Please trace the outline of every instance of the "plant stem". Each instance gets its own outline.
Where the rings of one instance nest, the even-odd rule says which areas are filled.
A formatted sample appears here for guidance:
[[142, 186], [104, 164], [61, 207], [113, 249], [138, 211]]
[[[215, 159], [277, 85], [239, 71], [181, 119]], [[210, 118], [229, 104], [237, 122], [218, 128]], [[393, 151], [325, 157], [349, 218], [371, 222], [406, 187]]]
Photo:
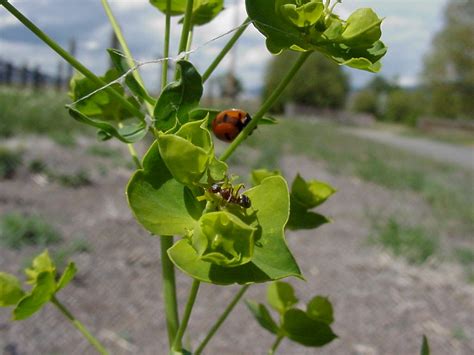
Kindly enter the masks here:
[[[167, 0], [167, 7], [165, 27], [164, 51], [164, 55], [163, 53], [164, 58], [168, 58], [169, 56], [170, 37], [171, 17], [169, 13], [171, 8], [171, 0]], [[168, 76], [168, 59], [165, 59], [162, 66], [161, 88], [163, 89], [167, 84]]]
[[[179, 47], [178, 51], [178, 55], [185, 51], [188, 43], [189, 32], [190, 32], [192, 25], [192, 14], [194, 2], [194, 0], [187, 0], [184, 20], [181, 35]], [[179, 79], [179, 75], [180, 75], [178, 71], [176, 71], [175, 74], [175, 80]]]
[[167, 251], [173, 244], [173, 236], [160, 236], [161, 252], [162, 273], [163, 285], [163, 293], [167, 326], [169, 343], [171, 348], [179, 326], [179, 322], [177, 302], [174, 266], [169, 258]]
[[272, 346], [268, 353], [270, 355], [274, 355], [276, 350], [280, 344], [281, 342], [284, 338], [283, 336], [278, 336]]
[[207, 80], [216, 68], [231, 49], [243, 33], [247, 28], [251, 21], [248, 17], [242, 24], [240, 28], [236, 31], [229, 41], [224, 47], [205, 72], [202, 77], [203, 83]]
[[[136, 65], [133, 60], [133, 57], [120, 27], [113, 13], [107, 0], [101, 0], [102, 5], [110, 22], [116, 36], [123, 50], [125, 55], [125, 59], [130, 69]], [[153, 107], [151, 103], [155, 100], [148, 94], [146, 89], [142, 78], [138, 70], [133, 70], [132, 74], [140, 85], [143, 87], [146, 97], [144, 97], [147, 109], [150, 115], [154, 114], [153, 113]]]
[[60, 303], [58, 299], [54, 295], [50, 301], [60, 310], [62, 314], [66, 316], [71, 322], [84, 336], [90, 343], [91, 345], [95, 347], [97, 351], [101, 354], [108, 354], [108, 352], [105, 348], [87, 329], [80, 321], [78, 321], [64, 305]]
[[220, 160], [225, 161], [232, 155], [235, 150], [247, 137], [251, 133], [258, 123], [271, 107], [279, 98], [289, 83], [293, 78], [298, 71], [302, 66], [306, 60], [312, 53], [311, 51], [307, 51], [302, 53], [301, 54], [293, 66], [287, 74], [282, 80], [277, 87], [273, 92], [269, 98], [265, 101], [259, 110], [254, 116], [250, 122], [230, 145], [220, 158]]
[[182, 338], [187, 327], [193, 306], [194, 305], [199, 288], [201, 282], [197, 280], [193, 280], [193, 283], [189, 294], [188, 301], [186, 305], [182, 320], [180, 325], [172, 347], [174, 351], [178, 352], [182, 350]]
[[249, 287], [249, 285], [244, 285], [234, 297], [230, 304], [227, 307], [218, 319], [214, 325], [213, 325], [203, 341], [201, 343], [194, 353], [196, 355], [200, 355], [205, 347], [220, 327], [227, 317], [237, 304], [240, 300]]
[[[0, 4], [24, 25], [45, 43], [65, 60], [86, 77], [98, 85], [103, 86], [107, 85], [107, 83], [98, 77], [72, 56], [58, 44], [35, 25], [12, 5], [6, 0], [0, 0]], [[116, 99], [131, 113], [143, 121], [145, 116], [141, 111], [129, 102], [119, 93], [111, 87], [107, 87], [105, 90]]]

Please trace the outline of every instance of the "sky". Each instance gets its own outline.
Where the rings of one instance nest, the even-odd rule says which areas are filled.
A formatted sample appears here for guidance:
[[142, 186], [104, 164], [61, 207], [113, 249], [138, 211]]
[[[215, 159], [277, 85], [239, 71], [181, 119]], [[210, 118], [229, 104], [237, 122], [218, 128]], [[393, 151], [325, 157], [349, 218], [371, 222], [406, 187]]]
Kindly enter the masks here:
[[[433, 36], [443, 27], [443, 11], [448, 0], [345, 0], [336, 7], [336, 12], [346, 18], [354, 10], [361, 7], [372, 7], [380, 17], [385, 18], [382, 25], [383, 35], [382, 39], [390, 49], [382, 61], [383, 67], [380, 74], [392, 79], [396, 78], [401, 85], [412, 86], [417, 84], [423, 65], [423, 57], [428, 53]], [[108, 60], [105, 49], [109, 47], [112, 30], [99, 0], [9, 0], [13, 5], [62, 46], [67, 48], [71, 39], [76, 39], [78, 59], [97, 74], [103, 74], [108, 66]], [[145, 0], [109, 0], [113, 11], [119, 22], [135, 59], [143, 61], [161, 58], [165, 17]], [[40, 66], [43, 72], [55, 74], [61, 59], [40, 41], [0, 5], [0, 59], [12, 61], [18, 65]], [[202, 73], [232, 35], [215, 38], [229, 31], [246, 18], [244, 0], [225, 0], [225, 10], [209, 24], [195, 29], [192, 48], [197, 49], [191, 56], [191, 60]], [[251, 26], [243, 35], [235, 51], [237, 73], [247, 93], [255, 93], [262, 87], [266, 63], [273, 57], [266, 50], [263, 36]], [[160, 75], [160, 64], [150, 64], [142, 67], [141, 72], [150, 88], [157, 88]], [[348, 69], [353, 87], [362, 87], [374, 74]], [[171, 43], [171, 53], [175, 57], [179, 40], [180, 31], [173, 31]], [[229, 67], [231, 58], [227, 57], [214, 75], [225, 72]], [[177, 23], [179, 18], [175, 17], [172, 22]]]

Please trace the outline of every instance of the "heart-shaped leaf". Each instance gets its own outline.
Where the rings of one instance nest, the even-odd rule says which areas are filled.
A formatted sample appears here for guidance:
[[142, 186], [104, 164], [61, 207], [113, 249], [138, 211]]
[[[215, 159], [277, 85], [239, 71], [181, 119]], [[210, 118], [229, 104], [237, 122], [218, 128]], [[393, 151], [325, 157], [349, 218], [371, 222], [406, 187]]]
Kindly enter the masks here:
[[28, 279], [27, 282], [31, 284], [35, 284], [39, 274], [45, 272], [49, 272], [55, 275], [56, 273], [56, 268], [54, 264], [49, 255], [48, 250], [46, 250], [37, 256], [33, 259], [31, 267], [24, 269]]
[[288, 338], [303, 345], [313, 347], [320, 347], [326, 345], [337, 337], [326, 323], [310, 318], [305, 312], [298, 309], [290, 309], [284, 314], [283, 321], [283, 328]]
[[246, 299], [246, 304], [251, 312], [262, 327], [267, 330], [273, 334], [279, 334], [279, 328], [277, 324], [276, 324], [266, 306], [262, 304], [247, 300]]
[[245, 284], [280, 279], [291, 276], [302, 277], [298, 266], [286, 244], [283, 231], [289, 215], [289, 203], [288, 188], [285, 180], [279, 176], [274, 176], [266, 179], [259, 185], [245, 192], [252, 202], [252, 207], [255, 214], [253, 218], [257, 220], [261, 235], [256, 239], [252, 261], [244, 265], [232, 268], [227, 268], [203, 261], [188, 240], [181, 240], [167, 251], [174, 264], [184, 272], [195, 278], [204, 282], [219, 284], [230, 284], [234, 283]]
[[67, 266], [60, 278], [57, 285], [56, 292], [57, 292], [69, 284], [72, 279], [73, 279], [77, 272], [77, 269], [74, 262], [70, 262]]
[[13, 319], [18, 320], [26, 319], [39, 310], [47, 303], [50, 301], [56, 290], [56, 284], [53, 272], [46, 271], [38, 274], [35, 285], [31, 293], [23, 297], [19, 302], [13, 312]]
[[186, 187], [175, 180], [165, 164], [160, 154], [157, 141], [150, 148], [143, 160], [143, 169], [138, 170], [132, 177], [128, 184], [126, 192], [129, 204], [136, 218], [147, 230], [156, 235], [185, 235], [187, 231], [194, 228], [196, 221], [200, 218], [204, 206], [197, 201], [191, 188]]
[[281, 176], [281, 172], [277, 170], [271, 171], [270, 171], [266, 169], [257, 169], [252, 171], [251, 176], [252, 181], [253, 185], [259, 185], [266, 178], [272, 176]]
[[154, 109], [155, 127], [160, 130], [165, 132], [173, 128], [179, 123], [181, 125], [189, 121], [188, 112], [197, 107], [200, 101], [203, 91], [202, 78], [195, 68], [190, 62], [182, 60], [177, 62], [177, 67], [180, 73], [180, 79], [167, 85], [159, 98]]
[[19, 300], [23, 297], [24, 293], [22, 289], [20, 281], [13, 275], [4, 272], [0, 272], [0, 307], [10, 306], [17, 304]]
[[334, 319], [333, 314], [333, 309], [332, 305], [327, 297], [317, 296], [312, 298], [307, 305], [307, 315], [312, 319], [323, 322], [329, 325], [333, 323]]
[[381, 35], [381, 31], [380, 26], [382, 21], [372, 9], [368, 8], [361, 8], [352, 13], [347, 20], [342, 36], [343, 43], [354, 48], [359, 47], [368, 47], [380, 39]]
[[307, 0], [302, 3], [298, 3], [294, 1], [290, 0], [280, 0], [277, 4], [281, 15], [287, 18], [287, 20], [296, 26], [302, 28], [310, 26], [315, 25], [320, 18], [324, 10], [324, 6], [321, 0]]
[[294, 180], [292, 186], [291, 193], [291, 197], [295, 199], [298, 203], [308, 209], [316, 207], [325, 202], [330, 196], [336, 192], [334, 188], [328, 184], [317, 180], [306, 181], [298, 174]]
[[[185, 12], [187, 0], [171, 0], [171, 8], [169, 12], [171, 16], [181, 15]], [[150, 3], [157, 8], [162, 12], [166, 14], [167, 12], [167, 0], [150, 0]]]
[[298, 302], [293, 287], [289, 284], [285, 282], [278, 281], [270, 284], [267, 289], [267, 298], [269, 305], [273, 307], [277, 311], [281, 314], [284, 314], [286, 310], [290, 309], [294, 305]]

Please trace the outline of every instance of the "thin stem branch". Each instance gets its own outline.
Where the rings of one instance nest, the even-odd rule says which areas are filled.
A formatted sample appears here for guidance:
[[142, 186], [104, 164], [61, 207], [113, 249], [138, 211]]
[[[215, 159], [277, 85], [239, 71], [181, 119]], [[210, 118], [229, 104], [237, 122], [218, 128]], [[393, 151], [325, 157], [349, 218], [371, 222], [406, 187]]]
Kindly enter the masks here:
[[284, 338], [283, 336], [278, 336], [272, 346], [268, 353], [268, 355], [274, 355], [277, 349], [281, 342]]
[[84, 336], [89, 342], [99, 353], [104, 355], [109, 353], [105, 348], [88, 330], [81, 322], [77, 320], [67, 308], [61, 303], [59, 301], [54, 295], [51, 300], [51, 303], [55, 305], [59, 310]]
[[[164, 54], [163, 55], [165, 59], [169, 57], [170, 38], [171, 20], [170, 12], [171, 6], [171, 0], [167, 0], [166, 22], [165, 23], [165, 30], [164, 51], [163, 49]], [[168, 78], [168, 69], [169, 65], [168, 58], [163, 61], [162, 69], [161, 86], [162, 90], [167, 84]]]
[[251, 23], [250, 18], [247, 18], [242, 24], [241, 26], [234, 34], [208, 68], [204, 73], [202, 77], [204, 83], [211, 75], [216, 68], [227, 54], [232, 48], [247, 28], [250, 23]]
[[[101, 0], [102, 5], [110, 22], [116, 36], [123, 50], [125, 55], [125, 59], [130, 69], [135, 66], [135, 62], [133, 61], [133, 57], [124, 36], [120, 26], [117, 21], [115, 17], [107, 0]], [[145, 99], [145, 103], [148, 111], [151, 116], [153, 113], [153, 106], [149, 103], [155, 101], [148, 93], [146, 89], [142, 78], [138, 70], [133, 70], [132, 74], [140, 85], [142, 86], [146, 95]]]
[[[32, 32], [78, 71], [96, 84], [101, 86], [105, 86], [108, 84], [98, 77], [87, 68], [58, 44], [35, 25], [11, 4], [6, 0], [0, 0], [0, 4]], [[125, 109], [143, 121], [146, 117], [141, 111], [129, 102], [119, 93], [113, 87], [108, 87], [104, 89], [120, 102]]]
[[282, 80], [277, 87], [273, 92], [269, 98], [265, 101], [257, 113], [255, 114], [250, 122], [230, 145], [220, 158], [220, 160], [225, 161], [232, 155], [235, 150], [248, 136], [258, 124], [259, 122], [271, 107], [279, 98], [289, 83], [293, 78], [298, 71], [302, 66], [306, 60], [312, 53], [311, 51], [307, 51], [302, 53], [301, 54], [293, 66], [287, 74]]
[[[187, 0], [184, 20], [182, 28], [181, 36], [179, 45], [178, 54], [182, 53], [182, 52], [186, 51], [186, 46], [187, 48], [189, 34], [192, 26], [192, 14], [194, 2], [194, 0]], [[176, 69], [175, 76], [175, 80], [179, 79], [179, 73]]]
[[172, 246], [174, 241], [172, 236], [161, 236], [160, 238], [162, 271], [163, 287], [163, 293], [167, 326], [169, 343], [171, 348], [179, 326], [179, 321], [177, 301], [174, 266], [169, 258], [167, 251]]
[[249, 287], [249, 285], [244, 285], [234, 297], [230, 303], [221, 315], [216, 322], [211, 328], [205, 338], [194, 352], [195, 355], [200, 355], [205, 347], [217, 331], [240, 300]]
[[200, 281], [194, 280], [189, 294], [188, 301], [186, 305], [182, 320], [173, 344], [173, 350], [177, 352], [182, 350], [182, 338], [187, 327], [194, 304], [196, 299], [200, 284]]

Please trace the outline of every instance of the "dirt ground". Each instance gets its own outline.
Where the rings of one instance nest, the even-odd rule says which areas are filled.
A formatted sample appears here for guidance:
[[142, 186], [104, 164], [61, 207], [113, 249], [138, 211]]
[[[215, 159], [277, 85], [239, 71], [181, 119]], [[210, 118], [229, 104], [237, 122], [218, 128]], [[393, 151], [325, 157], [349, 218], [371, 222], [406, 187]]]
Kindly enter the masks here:
[[[328, 295], [334, 306], [336, 319], [333, 329], [340, 337], [327, 347], [320, 349], [303, 348], [285, 339], [277, 353], [294, 355], [317, 354], [389, 355], [418, 354], [423, 333], [429, 337], [433, 354], [474, 354], [474, 286], [466, 283], [460, 265], [432, 260], [422, 266], [412, 266], [366, 243], [371, 229], [370, 215], [377, 214], [380, 218], [398, 213], [403, 218], [433, 218], [423, 200], [400, 192], [396, 193], [351, 177], [331, 175], [322, 164], [300, 157], [284, 157], [281, 164], [290, 178], [299, 170], [303, 176], [329, 182], [339, 190], [320, 210], [335, 221], [315, 231], [301, 231], [287, 234], [288, 242], [308, 282], [291, 280], [302, 300], [307, 301], [317, 294]], [[21, 141], [25, 154], [24, 161], [41, 157], [51, 168], [72, 173], [79, 168], [88, 169], [94, 184], [73, 190], [31, 174], [24, 167], [14, 180], [0, 182], [0, 214], [17, 211], [39, 214], [61, 230], [66, 245], [79, 237], [86, 238], [92, 251], [73, 255], [80, 271], [73, 283], [59, 294], [58, 298], [103, 341], [113, 354], [166, 354], [166, 333], [160, 283], [159, 240], [148, 235], [133, 219], [124, 198], [124, 187], [131, 173], [124, 163], [85, 154], [87, 141], [80, 140], [77, 147], [68, 149], [60, 148], [46, 139], [31, 138]], [[11, 323], [9, 309], [0, 309], [0, 351], [6, 354], [94, 354], [93, 350], [75, 329], [51, 305], [26, 321]], [[240, 303], [207, 348], [206, 354], [265, 354], [275, 339], [254, 321], [244, 304]], [[188, 336], [194, 349], [232, 297], [238, 286], [220, 287], [202, 284], [190, 321]], [[2, 247], [0, 254], [0, 270], [20, 275], [22, 262], [40, 250], [31, 247], [16, 251]], [[180, 304], [184, 304], [190, 285], [189, 279], [178, 272], [178, 288]], [[255, 285], [250, 288], [244, 298], [265, 301], [265, 285]], [[18, 140], [6, 142], [11, 146], [19, 145]]]

